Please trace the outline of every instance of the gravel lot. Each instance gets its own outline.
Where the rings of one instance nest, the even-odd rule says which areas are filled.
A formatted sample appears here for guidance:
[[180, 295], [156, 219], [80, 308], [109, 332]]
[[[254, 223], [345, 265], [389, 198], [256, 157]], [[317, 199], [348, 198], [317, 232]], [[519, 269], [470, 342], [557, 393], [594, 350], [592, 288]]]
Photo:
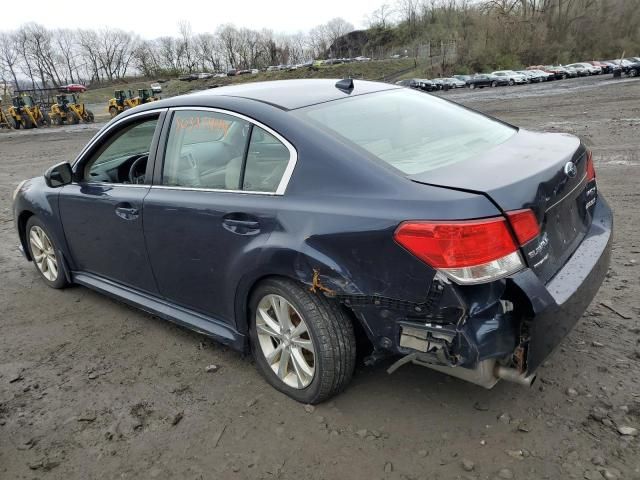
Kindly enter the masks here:
[[[416, 366], [405, 366], [389, 377], [383, 365], [372, 368], [359, 367], [351, 387], [342, 395], [313, 409], [296, 403], [267, 386], [249, 360], [205, 338], [80, 287], [59, 291], [48, 289], [16, 249], [17, 239], [12, 225], [11, 194], [19, 180], [42, 173], [49, 164], [71, 159], [95, 132], [95, 125], [0, 133], [0, 479], [228, 479], [437, 479], [640, 478], [640, 436], [621, 435], [622, 426], [640, 429], [640, 224], [638, 182], [640, 167], [640, 80], [603, 77], [473, 91], [442, 92], [443, 96], [529, 129], [574, 132], [593, 149], [599, 186], [616, 213], [616, 238], [610, 275], [582, 320], [540, 371], [538, 383], [530, 390], [504, 382], [489, 391]], [[214, 373], [205, 370], [212, 363], [220, 367]]]

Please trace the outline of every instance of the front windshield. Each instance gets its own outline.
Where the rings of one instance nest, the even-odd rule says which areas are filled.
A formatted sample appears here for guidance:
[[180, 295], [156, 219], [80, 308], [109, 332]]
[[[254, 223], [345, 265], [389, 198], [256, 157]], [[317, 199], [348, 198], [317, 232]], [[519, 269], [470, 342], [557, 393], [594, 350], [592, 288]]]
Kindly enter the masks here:
[[517, 132], [514, 128], [439, 98], [406, 89], [398, 89], [318, 104], [298, 110], [294, 114], [312, 122], [316, 126], [354, 144], [406, 174], [418, 174], [447, 165], [467, 160], [504, 142]]

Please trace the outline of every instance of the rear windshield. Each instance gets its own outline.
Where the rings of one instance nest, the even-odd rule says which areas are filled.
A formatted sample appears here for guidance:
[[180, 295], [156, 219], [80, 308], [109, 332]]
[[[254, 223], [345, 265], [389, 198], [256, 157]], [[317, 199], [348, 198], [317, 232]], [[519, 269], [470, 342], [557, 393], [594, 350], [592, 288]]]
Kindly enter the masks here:
[[314, 105], [298, 110], [295, 114], [303, 117], [318, 126], [356, 145], [408, 175], [418, 174], [469, 159], [504, 142], [517, 132], [514, 128], [428, 94], [405, 89], [397, 89]]

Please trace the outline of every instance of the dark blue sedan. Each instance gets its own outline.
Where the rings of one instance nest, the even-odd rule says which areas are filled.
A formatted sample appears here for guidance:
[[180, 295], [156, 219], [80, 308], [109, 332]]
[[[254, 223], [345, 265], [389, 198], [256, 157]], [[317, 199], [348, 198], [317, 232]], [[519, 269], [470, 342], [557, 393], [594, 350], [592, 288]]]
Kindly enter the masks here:
[[591, 154], [575, 136], [525, 131], [431, 95], [382, 83], [345, 80], [303, 80], [247, 84], [187, 95], [140, 106], [110, 121], [71, 162], [53, 166], [44, 176], [22, 182], [15, 192], [14, 213], [22, 250], [49, 286], [83, 285], [210, 336], [241, 351], [252, 351], [261, 374], [276, 388], [302, 402], [319, 403], [345, 388], [353, 375], [357, 348], [366, 363], [394, 357], [390, 371], [411, 361], [490, 388], [501, 378], [529, 386], [536, 370], [578, 320], [595, 295], [607, 272], [612, 238], [612, 213], [598, 190]]

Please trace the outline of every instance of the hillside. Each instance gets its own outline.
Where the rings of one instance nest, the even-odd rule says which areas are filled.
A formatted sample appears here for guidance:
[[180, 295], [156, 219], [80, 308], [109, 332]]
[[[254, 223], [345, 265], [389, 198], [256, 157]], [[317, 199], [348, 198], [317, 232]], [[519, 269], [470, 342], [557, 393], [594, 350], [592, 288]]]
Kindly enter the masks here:
[[[212, 78], [205, 80], [196, 80], [189, 82], [170, 79], [162, 85], [163, 91], [161, 97], [169, 97], [186, 93], [196, 90], [204, 89], [211, 85], [217, 85], [221, 86], [248, 82], [306, 78], [344, 78], [348, 77], [372, 80], [394, 80], [408, 70], [413, 69], [414, 65], [414, 59], [390, 59], [385, 60], [334, 65], [319, 67], [316, 71], [307, 68], [291, 71], [261, 72], [257, 74], [222, 78]], [[89, 90], [82, 95], [82, 100], [89, 104], [106, 104], [113, 96], [114, 90], [122, 89], [126, 90], [130, 89], [136, 91], [140, 88], [147, 88], [155, 79], [143, 82], [133, 78], [131, 82], [114, 84], [109, 86]]]

